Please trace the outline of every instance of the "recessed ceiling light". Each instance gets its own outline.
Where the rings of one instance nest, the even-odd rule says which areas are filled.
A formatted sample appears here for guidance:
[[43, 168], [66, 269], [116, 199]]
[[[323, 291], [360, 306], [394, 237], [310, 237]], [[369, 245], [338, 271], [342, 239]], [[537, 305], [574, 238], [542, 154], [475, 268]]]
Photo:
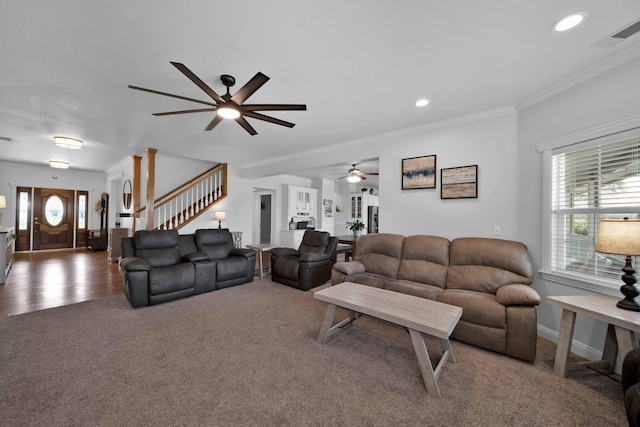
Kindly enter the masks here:
[[416, 101], [415, 104], [416, 107], [421, 107], [425, 106], [429, 104], [429, 100], [425, 99], [420, 99]]
[[70, 165], [68, 162], [55, 160], [50, 160], [50, 167], [55, 168], [64, 169], [68, 169]]
[[567, 16], [554, 23], [550, 30], [557, 32], [563, 32], [571, 29], [577, 26], [587, 18], [588, 14], [585, 12], [578, 12]]

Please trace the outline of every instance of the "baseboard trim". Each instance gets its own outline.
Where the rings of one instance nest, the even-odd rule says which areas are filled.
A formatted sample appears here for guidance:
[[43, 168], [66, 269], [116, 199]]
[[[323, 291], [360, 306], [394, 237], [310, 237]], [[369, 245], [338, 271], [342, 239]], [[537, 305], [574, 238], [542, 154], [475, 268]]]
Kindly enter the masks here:
[[[602, 351], [587, 345], [574, 339], [572, 342], [571, 351], [575, 354], [579, 356], [583, 357], [588, 360], [598, 360], [602, 359]], [[539, 324], [538, 323], [537, 330], [538, 335], [552, 342], [557, 343], [558, 339], [558, 332], [557, 332]]]

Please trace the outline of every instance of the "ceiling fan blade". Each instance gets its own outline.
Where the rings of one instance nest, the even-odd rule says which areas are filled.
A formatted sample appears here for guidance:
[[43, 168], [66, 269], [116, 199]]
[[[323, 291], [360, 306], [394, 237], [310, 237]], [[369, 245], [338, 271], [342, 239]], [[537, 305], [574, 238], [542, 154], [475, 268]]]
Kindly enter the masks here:
[[347, 175], [343, 176], [336, 179], [343, 179], [347, 178]]
[[268, 116], [258, 113], [247, 111], [243, 111], [242, 114], [248, 117], [249, 117], [265, 121], [283, 126], [291, 128], [295, 126], [295, 124]]
[[254, 93], [263, 85], [269, 80], [269, 77], [259, 72], [231, 97], [231, 101], [232, 101], [240, 105]]
[[377, 176], [380, 174], [378, 173], [373, 173], [365, 172], [360, 173], [363, 175], [373, 176]]
[[252, 135], [256, 135], [257, 131], [250, 125], [245, 118], [241, 116], [235, 119], [246, 131]]
[[154, 90], [140, 87], [131, 85], [128, 85], [129, 88], [132, 89], [143, 91], [156, 94], [167, 96], [175, 98], [180, 99], [212, 106], [217, 106], [217, 104], [209, 102], [186, 97], [169, 93]]
[[301, 110], [306, 111], [308, 107], [304, 104], [244, 104], [239, 108], [243, 111], [261, 111], [290, 110]]
[[183, 64], [175, 62], [171, 62], [172, 66], [173, 65], [192, 81], [199, 87], [207, 94], [219, 104], [223, 104], [225, 103], [224, 99], [199, 78], [190, 70]]
[[222, 121], [223, 119], [222, 117], [216, 114], [216, 115], [213, 119], [205, 129], [205, 131], [210, 131]]
[[216, 108], [202, 108], [204, 109], [199, 109], [185, 110], [168, 112], [158, 113], [153, 113], [154, 116], [164, 116], [171, 115], [184, 114], [200, 112], [210, 112], [215, 111], [218, 109]]

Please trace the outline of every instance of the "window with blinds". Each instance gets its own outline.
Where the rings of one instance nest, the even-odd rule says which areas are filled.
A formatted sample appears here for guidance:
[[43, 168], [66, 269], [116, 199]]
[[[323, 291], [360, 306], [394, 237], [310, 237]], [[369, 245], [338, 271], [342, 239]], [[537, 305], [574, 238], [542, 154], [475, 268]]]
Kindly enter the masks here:
[[[625, 264], [624, 256], [599, 253], [595, 251], [599, 222], [603, 218], [640, 218], [640, 136], [625, 140], [571, 151], [568, 147], [552, 152], [551, 255], [551, 269], [557, 271], [565, 271], [619, 281], [622, 268]], [[634, 266], [638, 266], [638, 260], [634, 259]]]

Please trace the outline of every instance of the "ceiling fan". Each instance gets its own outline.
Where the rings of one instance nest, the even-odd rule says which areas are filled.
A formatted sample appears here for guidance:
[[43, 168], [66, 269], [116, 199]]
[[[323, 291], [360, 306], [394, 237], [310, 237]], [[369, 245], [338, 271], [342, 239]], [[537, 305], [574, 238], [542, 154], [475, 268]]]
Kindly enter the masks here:
[[226, 94], [220, 96], [183, 64], [175, 62], [170, 62], [216, 102], [203, 101], [178, 95], [130, 85], [129, 88], [203, 104], [210, 107], [205, 108], [166, 112], [162, 113], [154, 113], [155, 116], [161, 116], [202, 112], [216, 112], [215, 116], [204, 130], [209, 132], [225, 118], [233, 119], [237, 122], [251, 135], [257, 135], [256, 131], [244, 117], [248, 117], [287, 127], [292, 128], [295, 124], [256, 112], [263, 111], [306, 110], [306, 104], [242, 104], [268, 81], [269, 77], [259, 72], [232, 96], [228, 89], [235, 84], [235, 77], [225, 74], [220, 77], [223, 84], [226, 88]]
[[346, 178], [348, 182], [354, 183], [358, 182], [362, 180], [366, 179], [366, 176], [376, 176], [380, 174], [376, 172], [361, 172], [359, 168], [358, 169], [356, 164], [352, 164], [352, 168], [349, 169], [348, 174], [337, 179], [342, 179]]

